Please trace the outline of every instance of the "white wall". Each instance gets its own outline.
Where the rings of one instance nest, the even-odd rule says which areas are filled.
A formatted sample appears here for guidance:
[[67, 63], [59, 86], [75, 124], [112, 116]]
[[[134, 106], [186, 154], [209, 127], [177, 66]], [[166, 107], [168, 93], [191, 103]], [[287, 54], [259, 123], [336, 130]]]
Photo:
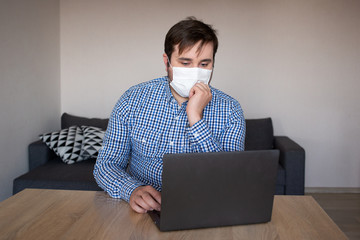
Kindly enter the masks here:
[[27, 147], [30, 142], [37, 140], [37, 136], [41, 133], [59, 128], [60, 108], [60, 71], [59, 28], [59, 2], [55, 0], [7, 0], [1, 1], [0, 14], [0, 157], [0, 201], [12, 195], [13, 179], [28, 171], [28, 160]]
[[133, 85], [165, 74], [162, 58], [164, 37], [169, 28], [175, 23], [187, 16], [193, 15], [215, 26], [219, 31], [220, 43], [212, 85], [221, 89], [238, 99], [244, 110], [247, 118], [272, 117], [276, 135], [288, 135], [306, 149], [306, 187], [360, 187], [360, 131], [359, 82], [360, 70], [360, 1], [316, 0], [304, 1], [272, 0], [268, 1], [208, 0], [188, 0], [172, 2], [167, 0], [139, 1], [117, 1], [61, 0], [61, 111], [84, 116], [101, 117], [108, 117], [116, 101], [125, 90]]

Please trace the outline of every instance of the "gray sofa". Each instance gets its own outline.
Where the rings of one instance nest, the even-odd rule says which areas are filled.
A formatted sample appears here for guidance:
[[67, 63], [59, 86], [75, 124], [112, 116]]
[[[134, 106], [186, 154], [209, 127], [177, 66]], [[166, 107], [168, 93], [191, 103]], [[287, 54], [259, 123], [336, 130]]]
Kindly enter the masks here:
[[[15, 179], [13, 185], [13, 195], [26, 188], [56, 189], [79, 190], [92, 190], [96, 191], [101, 190], [95, 182], [92, 172], [96, 159], [91, 159], [68, 165], [63, 162], [46, 144], [39, 140], [30, 144], [28, 148], [29, 152], [29, 171]], [[276, 194], [297, 195], [304, 195], [304, 189], [305, 152], [303, 148], [289, 138], [284, 136], [273, 136], [273, 128], [271, 118], [266, 118], [262, 119], [246, 119], [246, 135], [245, 150], [255, 150], [276, 149], [280, 149], [280, 155], [276, 187]], [[88, 118], [75, 116], [64, 113], [61, 118], [61, 128], [65, 129], [75, 125], [80, 126], [94, 126], [106, 130], [108, 119]]]

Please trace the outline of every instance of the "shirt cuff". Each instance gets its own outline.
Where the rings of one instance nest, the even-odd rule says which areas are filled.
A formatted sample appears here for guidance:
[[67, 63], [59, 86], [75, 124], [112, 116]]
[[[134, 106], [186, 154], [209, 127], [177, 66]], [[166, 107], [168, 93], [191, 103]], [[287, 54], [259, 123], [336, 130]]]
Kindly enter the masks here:
[[137, 188], [141, 186], [144, 186], [144, 184], [140, 182], [133, 179], [129, 180], [130, 179], [125, 179], [127, 180], [123, 182], [122, 187], [121, 193], [121, 198], [129, 203], [130, 197], [133, 191]]
[[186, 130], [187, 133], [191, 144], [197, 144], [205, 141], [211, 137], [211, 134], [209, 129], [204, 119], [202, 119], [197, 122], [191, 127], [188, 127]]

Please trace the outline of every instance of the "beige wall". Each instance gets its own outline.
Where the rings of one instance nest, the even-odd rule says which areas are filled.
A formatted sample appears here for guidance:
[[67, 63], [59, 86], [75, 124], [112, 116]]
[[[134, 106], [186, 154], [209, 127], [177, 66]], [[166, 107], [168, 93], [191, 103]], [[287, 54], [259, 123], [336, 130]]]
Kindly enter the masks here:
[[30, 142], [35, 141], [40, 133], [59, 128], [60, 106], [60, 72], [59, 27], [59, 2], [55, 0], [7, 0], [1, 1], [0, 14], [0, 157], [0, 201], [12, 195], [13, 179], [28, 171], [28, 162], [27, 147]]
[[288, 135], [306, 148], [306, 187], [360, 187], [360, 109], [359, 105], [360, 73], [360, 30], [360, 2], [347, 0], [272, 1], [183, 1], [179, 3], [159, 0], [147, 1], [43, 0], [2, 1], [0, 12], [0, 154], [0, 200], [11, 195], [12, 180], [28, 170], [27, 157], [27, 145], [37, 139], [38, 134], [59, 128], [60, 113], [64, 111], [85, 116], [108, 117], [116, 101], [125, 90], [134, 84], [154, 78], [165, 74], [162, 58], [164, 35], [173, 24], [187, 16], [194, 15], [214, 25], [219, 31], [220, 48], [217, 54], [213, 85], [240, 100], [247, 118], [272, 116], [276, 135]]
[[219, 31], [220, 44], [213, 81], [213, 86], [221, 89], [239, 100], [247, 118], [272, 117], [276, 135], [289, 135], [306, 149], [306, 187], [360, 187], [360, 109], [359, 105], [360, 73], [360, 1], [317, 0], [303, 1], [274, 0], [268, 1], [239, 1], [235, 0], [211, 1], [207, 0], [175, 1], [156, 0], [150, 1], [110, 1], [61, 0], [61, 110], [74, 114], [87, 116], [108, 117], [116, 101], [126, 89], [133, 85], [165, 74], [162, 58], [164, 35], [173, 24], [187, 16], [193, 15], [215, 26]]

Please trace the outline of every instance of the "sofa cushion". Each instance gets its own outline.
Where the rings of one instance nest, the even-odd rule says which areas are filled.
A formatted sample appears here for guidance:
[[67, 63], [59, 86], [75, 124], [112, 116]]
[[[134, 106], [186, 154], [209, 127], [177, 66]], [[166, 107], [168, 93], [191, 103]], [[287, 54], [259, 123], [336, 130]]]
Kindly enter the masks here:
[[92, 118], [81, 117], [72, 115], [66, 113], [63, 113], [62, 117], [61, 115], [61, 128], [64, 129], [68, 128], [71, 126], [92, 126], [100, 128], [104, 130], [106, 130], [108, 123], [108, 119]]
[[14, 180], [13, 190], [13, 194], [14, 194], [26, 188], [54, 189], [81, 190], [91, 190], [100, 191], [102, 190], [97, 184], [93, 176], [93, 172], [95, 161], [94, 159], [91, 159], [74, 164], [70, 165], [63, 163], [60, 158], [56, 158], [49, 161], [47, 163], [36, 168], [31, 171], [20, 176]]
[[245, 150], [262, 150], [273, 149], [274, 136], [273, 135], [273, 127], [271, 118], [264, 118], [262, 119], [246, 119], [246, 127], [245, 146]]
[[102, 142], [104, 137], [105, 131], [100, 128], [95, 127], [91, 126], [81, 126], [82, 132], [83, 130], [84, 139], [81, 154], [85, 159], [93, 158], [97, 158], [99, 150], [100, 150], [102, 146]]
[[84, 138], [81, 128], [77, 126], [73, 126], [66, 129], [61, 129], [63, 130], [43, 134], [39, 136], [41, 140], [61, 158], [64, 163], [71, 164], [84, 160], [83, 156], [81, 156], [82, 145]]

